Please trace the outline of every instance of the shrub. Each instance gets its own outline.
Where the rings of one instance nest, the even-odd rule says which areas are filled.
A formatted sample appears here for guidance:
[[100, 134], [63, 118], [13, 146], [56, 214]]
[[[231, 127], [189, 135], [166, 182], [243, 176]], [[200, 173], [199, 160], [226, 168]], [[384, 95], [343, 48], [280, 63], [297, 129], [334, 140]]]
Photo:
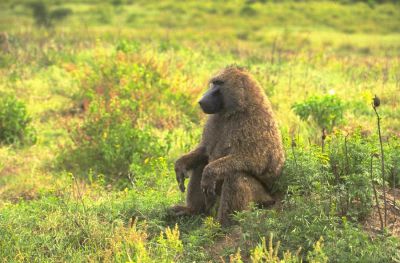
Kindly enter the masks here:
[[152, 262], [179, 262], [182, 257], [183, 251], [183, 245], [180, 239], [180, 233], [178, 227], [176, 226], [172, 229], [168, 227], [163, 231], [159, 235], [155, 240], [148, 241], [148, 235], [145, 230], [140, 230], [134, 222], [131, 228], [127, 228], [123, 226], [117, 226], [115, 231], [114, 240], [112, 240], [109, 252], [114, 257], [106, 258], [106, 261], [129, 262], [145, 262], [143, 263]]
[[[381, 235], [377, 235], [372, 239], [367, 233], [363, 232], [362, 227], [356, 223], [349, 222], [344, 218], [332, 216], [326, 213], [319, 204], [318, 196], [313, 198], [297, 196], [291, 199], [291, 203], [284, 206], [283, 210], [279, 214], [275, 211], [270, 211], [255, 209], [251, 211], [243, 212], [237, 214], [236, 219], [240, 222], [247, 246], [253, 246], [255, 241], [264, 238], [268, 238], [271, 234], [280, 241], [280, 252], [276, 255], [283, 259], [285, 251], [296, 251], [300, 248], [302, 249], [298, 255], [309, 262], [314, 262], [311, 260], [321, 260], [323, 263], [328, 257], [330, 262], [392, 262], [392, 258], [396, 256], [398, 243], [395, 238], [391, 238]], [[321, 242], [321, 235], [323, 239], [323, 247], [318, 247], [318, 242]]]
[[[372, 139], [363, 138], [359, 131], [344, 136], [341, 132], [337, 131], [328, 137], [326, 151], [322, 152], [320, 148], [311, 146], [307, 148], [301, 145], [288, 150], [287, 160], [281, 177], [276, 184], [276, 190], [287, 192], [289, 197], [298, 195], [305, 196], [311, 196], [315, 195], [319, 196], [320, 205], [324, 206], [326, 213], [333, 213], [337, 215], [350, 217], [356, 220], [364, 219], [369, 213], [373, 204], [372, 199], [372, 187], [370, 175], [370, 157], [375, 148]], [[374, 180], [381, 181], [378, 175], [379, 167], [374, 163], [373, 170], [373, 176]]]
[[321, 96], [312, 96], [307, 99], [303, 102], [294, 104], [292, 108], [296, 114], [300, 117], [300, 119], [305, 121], [311, 119], [319, 128], [322, 132], [322, 147], [324, 150], [324, 141], [326, 137], [326, 132], [331, 132], [335, 126], [340, 125], [343, 121], [343, 115], [345, 108], [345, 106], [341, 99], [335, 95], [323, 95]]
[[136, 112], [138, 108], [137, 101], [125, 99], [120, 95], [115, 94], [110, 97], [104, 96], [96, 96], [91, 102], [83, 123], [75, 129], [71, 131], [70, 136], [73, 142], [72, 148], [66, 148], [63, 157], [63, 161], [67, 168], [78, 173], [97, 177], [103, 174], [107, 182], [115, 182], [121, 179], [126, 179], [119, 182], [124, 185], [128, 183], [131, 175], [130, 169], [131, 163], [138, 163], [142, 164], [145, 159], [159, 156], [166, 151], [164, 144], [159, 142], [148, 126], [138, 127], [137, 121], [138, 117]]
[[343, 122], [344, 104], [340, 98], [335, 95], [324, 95], [322, 96], [312, 96], [307, 99], [301, 103], [297, 103], [293, 105], [294, 112], [303, 120], [308, 120], [310, 117], [321, 129], [325, 129], [328, 131], [332, 131], [333, 127]]
[[258, 12], [257, 11], [255, 8], [249, 5], [246, 5], [241, 8], [240, 13], [243, 16], [253, 16], [257, 15]]
[[26, 143], [35, 143], [36, 139], [36, 135], [35, 131], [31, 125], [31, 119], [27, 111], [24, 103], [18, 100], [13, 96], [7, 95], [3, 95], [0, 99], [0, 143], [8, 144], [19, 143], [25, 144]]
[[[295, 263], [302, 262], [302, 258], [299, 256], [301, 249], [300, 247], [294, 255], [290, 250], [283, 253], [282, 260], [278, 255], [280, 247], [280, 242], [279, 240], [274, 247], [273, 240], [273, 233], [270, 236], [268, 247], [267, 247], [265, 238], [262, 238], [262, 242], [251, 252], [251, 258], [253, 263], [264, 262], [276, 263], [285, 262], [291, 262]], [[325, 254], [323, 250], [323, 238], [321, 237], [313, 246], [313, 250], [310, 250], [307, 254], [307, 262], [324, 263], [328, 262], [328, 259]]]
[[53, 26], [55, 21], [60, 21], [64, 19], [72, 13], [72, 10], [68, 8], [58, 8], [50, 11], [45, 3], [41, 2], [33, 2], [28, 5], [31, 9], [32, 9], [35, 22], [37, 26], [42, 27], [40, 26], [47, 27], [51, 27]]
[[102, 5], [100, 6], [95, 8], [91, 11], [95, 17], [97, 22], [104, 24], [108, 24], [112, 23], [113, 20], [115, 15], [113, 7], [109, 5]]
[[90, 66], [91, 70], [86, 69], [90, 74], [83, 76], [80, 93], [74, 96], [78, 101], [83, 101], [84, 117], [82, 124], [74, 124], [75, 128], [71, 129], [70, 136], [73, 143], [63, 150], [60, 159], [67, 169], [79, 174], [86, 175], [90, 174], [96, 176], [104, 175], [105, 179], [110, 182], [115, 182], [119, 179], [125, 179], [118, 183], [124, 184], [137, 181], [133, 177], [146, 172], [140, 167], [147, 161], [166, 155], [171, 144], [168, 135], [168, 129], [176, 128], [177, 120], [185, 120], [193, 111], [192, 107], [188, 107], [189, 95], [171, 90], [169, 83], [163, 77], [155, 65], [149, 62], [142, 62], [137, 56], [127, 43], [121, 42], [117, 47], [118, 51], [110, 57], [96, 59]]
[[147, 128], [137, 128], [135, 122], [124, 117], [119, 110], [113, 113], [104, 113], [104, 109], [98, 109], [96, 103], [93, 103], [88, 114], [87, 120], [83, 124], [71, 133], [71, 137], [75, 145], [66, 155], [71, 155], [65, 161], [69, 163], [71, 169], [73, 164], [77, 165], [77, 170], [87, 174], [91, 171], [97, 178], [100, 174], [106, 176], [107, 181], [115, 181], [119, 179], [127, 179], [130, 175], [130, 168], [131, 163], [142, 163], [147, 158], [151, 156], [159, 156], [163, 150], [162, 146]]
[[[332, 193], [334, 197], [338, 211], [341, 215], [345, 215], [360, 219], [365, 218], [370, 212], [372, 205], [372, 186], [370, 176], [370, 158], [371, 154], [374, 150], [373, 144], [369, 139], [361, 137], [360, 131], [344, 136], [340, 132], [336, 132], [332, 137], [328, 138], [329, 151], [328, 151], [331, 174], [333, 175], [330, 182], [333, 186]], [[378, 173], [375, 168], [373, 175], [377, 178]]]

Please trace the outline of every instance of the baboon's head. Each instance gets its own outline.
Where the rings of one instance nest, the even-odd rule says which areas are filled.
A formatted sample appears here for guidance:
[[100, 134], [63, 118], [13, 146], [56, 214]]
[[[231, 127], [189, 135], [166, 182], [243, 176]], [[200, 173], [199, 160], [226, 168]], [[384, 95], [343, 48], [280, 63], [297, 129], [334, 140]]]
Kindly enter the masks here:
[[229, 66], [209, 80], [209, 89], [199, 101], [200, 106], [206, 114], [214, 114], [222, 112], [228, 112], [243, 111], [253, 103], [256, 103], [257, 100], [261, 98], [260, 94], [260, 88], [245, 70], [236, 66]]

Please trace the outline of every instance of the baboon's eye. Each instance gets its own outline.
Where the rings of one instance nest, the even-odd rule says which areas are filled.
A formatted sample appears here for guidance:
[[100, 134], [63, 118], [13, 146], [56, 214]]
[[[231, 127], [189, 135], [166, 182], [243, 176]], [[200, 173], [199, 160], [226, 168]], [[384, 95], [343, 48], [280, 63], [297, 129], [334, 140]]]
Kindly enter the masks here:
[[212, 84], [217, 85], [223, 85], [224, 83], [224, 81], [220, 80], [214, 80], [213, 79]]

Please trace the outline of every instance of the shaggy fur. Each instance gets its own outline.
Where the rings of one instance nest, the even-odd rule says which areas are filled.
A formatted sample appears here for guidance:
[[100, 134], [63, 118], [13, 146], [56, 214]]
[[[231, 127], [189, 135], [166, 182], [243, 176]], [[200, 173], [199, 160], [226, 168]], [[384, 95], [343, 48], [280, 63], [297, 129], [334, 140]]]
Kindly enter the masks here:
[[284, 162], [284, 153], [280, 134], [274, 119], [270, 103], [260, 86], [256, 82], [245, 70], [234, 66], [226, 68], [210, 80], [210, 84], [215, 80], [222, 80], [224, 83], [220, 89], [224, 100], [224, 109], [219, 113], [210, 115], [204, 129], [202, 139], [198, 147], [177, 160], [175, 166], [178, 181], [183, 180], [182, 176], [187, 176], [191, 172], [187, 195], [186, 206], [176, 206], [172, 209], [177, 215], [205, 213], [211, 208], [216, 200], [215, 196], [207, 194], [211, 192], [220, 196], [218, 219], [223, 226], [229, 225], [231, 221], [230, 215], [235, 211], [240, 211], [248, 208], [250, 203], [265, 205], [272, 204], [273, 200], [269, 193], [272, 185], [281, 172]]

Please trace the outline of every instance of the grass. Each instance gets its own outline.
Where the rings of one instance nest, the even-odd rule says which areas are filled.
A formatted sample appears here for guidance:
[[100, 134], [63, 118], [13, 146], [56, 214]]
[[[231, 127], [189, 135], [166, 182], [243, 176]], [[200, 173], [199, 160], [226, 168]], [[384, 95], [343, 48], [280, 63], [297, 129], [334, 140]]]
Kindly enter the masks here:
[[[71, 1], [67, 3], [47, 0], [48, 9], [67, 8], [73, 12], [66, 19], [54, 22], [53, 28], [38, 28], [26, 1], [3, 1], [0, 5], [0, 31], [8, 32], [11, 53], [0, 53], [0, 93], [14, 95], [25, 104], [37, 136], [35, 145], [0, 145], [0, 259], [5, 262], [104, 261], [129, 262], [185, 262], [230, 261], [277, 262], [284, 257], [287, 262], [299, 262], [300, 258], [309, 262], [391, 262], [399, 259], [399, 241], [390, 224], [384, 231], [367, 231], [366, 223], [377, 213], [370, 180], [370, 156], [379, 148], [374, 113], [370, 103], [375, 93], [382, 99], [380, 108], [388, 182], [380, 180], [380, 161], [373, 162], [373, 181], [378, 186], [400, 180], [398, 165], [400, 126], [399, 94], [400, 88], [400, 24], [398, 3], [344, 3], [328, 1], [285, 2], [255, 1], [185, 1], [112, 1]], [[170, 206], [185, 201], [175, 182], [173, 164], [177, 157], [194, 147], [199, 140], [205, 119], [195, 103], [206, 87], [208, 78], [219, 69], [233, 63], [246, 66], [264, 88], [272, 103], [284, 140], [287, 159], [283, 176], [277, 187], [281, 194], [279, 205], [270, 210], [253, 209], [236, 215], [238, 225], [231, 229], [223, 229], [210, 217], [172, 218], [167, 211]], [[333, 93], [345, 104], [344, 121], [327, 137], [325, 153], [320, 150], [320, 128], [310, 121], [303, 121], [292, 111], [292, 106], [309, 98]]]

